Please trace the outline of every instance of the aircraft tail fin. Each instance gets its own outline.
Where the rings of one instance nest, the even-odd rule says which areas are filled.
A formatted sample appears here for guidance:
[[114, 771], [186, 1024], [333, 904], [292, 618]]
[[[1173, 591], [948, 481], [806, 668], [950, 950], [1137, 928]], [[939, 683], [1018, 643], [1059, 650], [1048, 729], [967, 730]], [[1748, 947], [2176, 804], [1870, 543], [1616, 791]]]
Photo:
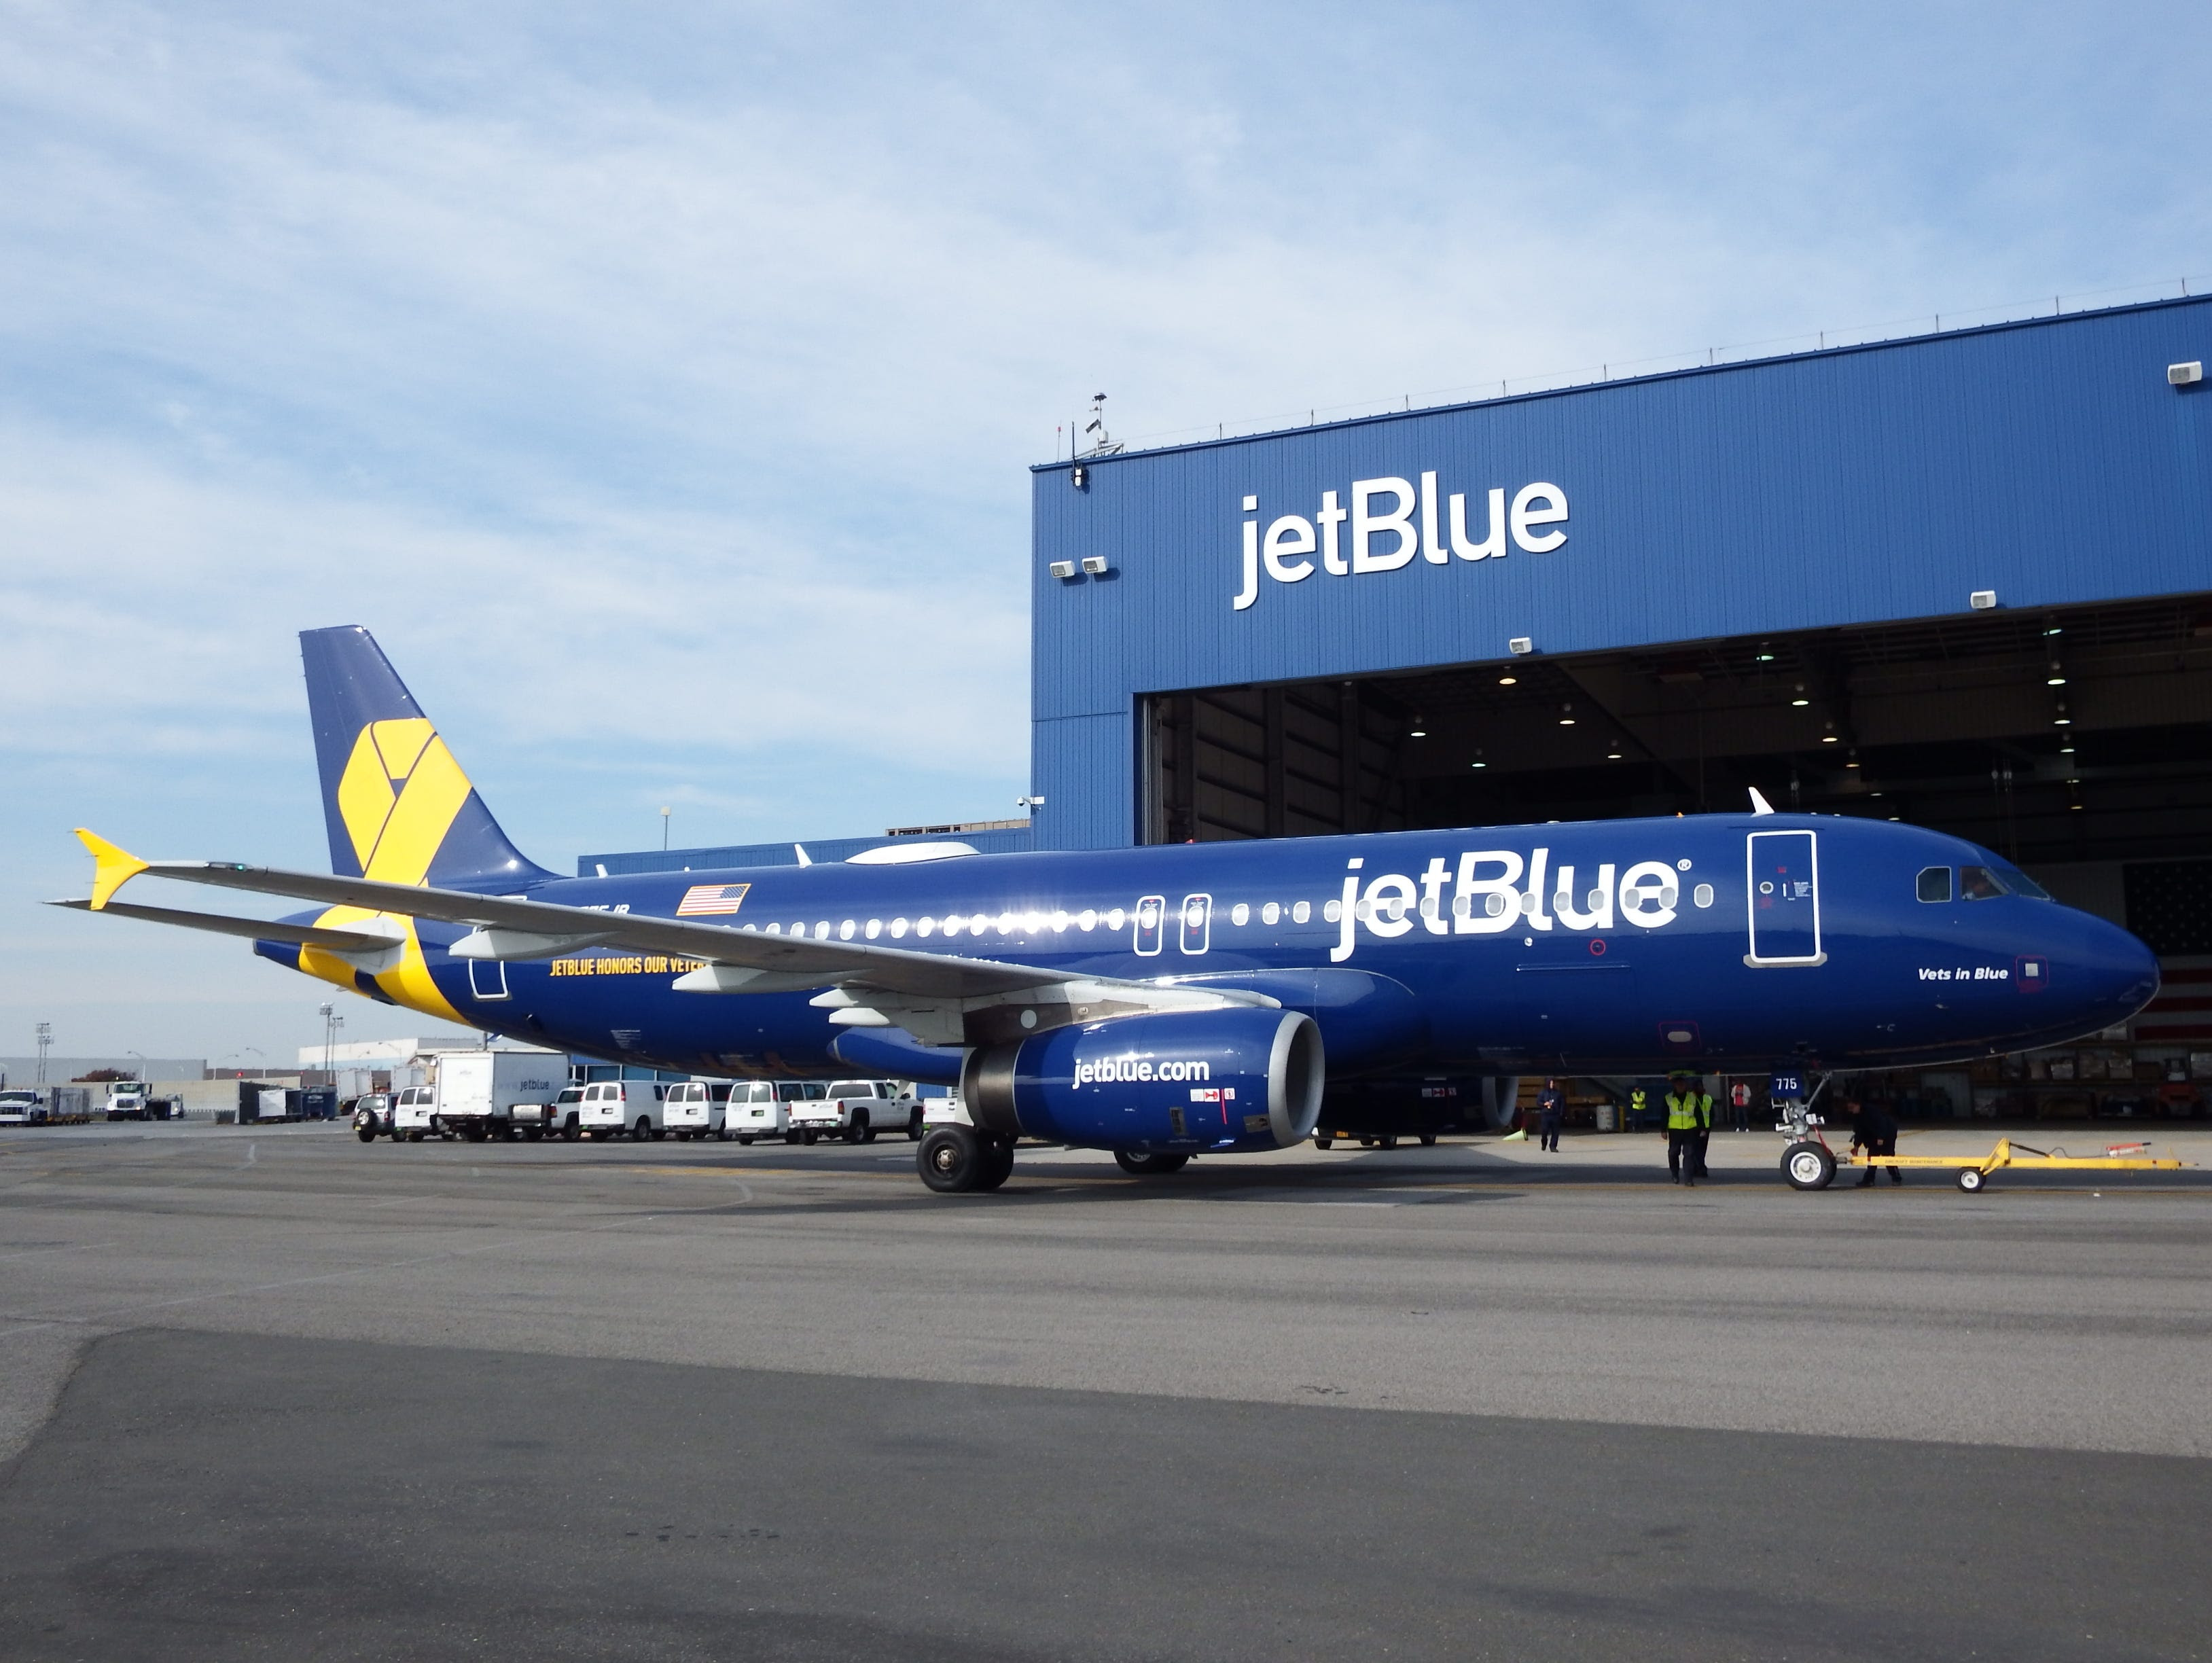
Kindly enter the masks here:
[[365, 627], [346, 626], [301, 632], [301, 642], [334, 874], [404, 883], [471, 888], [532, 883], [554, 875], [526, 859], [507, 838]]

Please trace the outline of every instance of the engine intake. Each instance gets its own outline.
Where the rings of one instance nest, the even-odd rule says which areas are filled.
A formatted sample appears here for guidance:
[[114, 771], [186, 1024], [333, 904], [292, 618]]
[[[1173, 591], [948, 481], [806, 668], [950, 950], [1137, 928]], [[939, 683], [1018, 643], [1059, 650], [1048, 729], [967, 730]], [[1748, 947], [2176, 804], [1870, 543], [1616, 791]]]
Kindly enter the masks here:
[[963, 1101], [977, 1126], [1003, 1133], [1103, 1148], [1261, 1149], [1288, 1147], [1310, 1137], [1319, 1114], [1326, 1071], [1321, 1034], [1312, 1018], [1294, 1011], [1240, 1009], [1133, 1016], [1060, 1028], [1014, 1042], [972, 1050], [961, 1074]]

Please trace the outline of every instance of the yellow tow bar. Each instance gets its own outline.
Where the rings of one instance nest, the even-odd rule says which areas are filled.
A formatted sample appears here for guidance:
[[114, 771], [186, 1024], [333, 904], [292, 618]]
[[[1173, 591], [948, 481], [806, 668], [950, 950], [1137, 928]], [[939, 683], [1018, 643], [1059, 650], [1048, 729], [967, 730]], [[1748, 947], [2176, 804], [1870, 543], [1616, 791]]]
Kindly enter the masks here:
[[2001, 1138], [1988, 1156], [1865, 1156], [1857, 1162], [1868, 1167], [1957, 1168], [1955, 1181], [1961, 1190], [1971, 1193], [1983, 1190], [1990, 1174], [1999, 1169], [2115, 1171], [2179, 1170], [2191, 1163], [2174, 1158], [2153, 1158], [2148, 1156], [2148, 1144], [2142, 1143], [2112, 1145], [2101, 1156], [2071, 1156], [2060, 1150], [2046, 1151]]

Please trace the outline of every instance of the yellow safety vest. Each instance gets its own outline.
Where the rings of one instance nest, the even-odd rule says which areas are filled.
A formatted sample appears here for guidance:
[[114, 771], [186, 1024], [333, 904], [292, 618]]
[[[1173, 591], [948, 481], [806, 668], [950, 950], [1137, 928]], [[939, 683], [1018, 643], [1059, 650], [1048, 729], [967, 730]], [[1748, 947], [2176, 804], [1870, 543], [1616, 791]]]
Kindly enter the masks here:
[[1668, 1111], [1668, 1126], [1669, 1130], [1693, 1130], [1710, 1126], [1712, 1101], [1710, 1096], [1702, 1094], [1688, 1097], [1679, 1097], [1670, 1092], [1665, 1100]]
[[1647, 1104], [1647, 1094], [1641, 1087], [1632, 1089], [1630, 1102], [1632, 1111], [1638, 1114], [1644, 1112]]

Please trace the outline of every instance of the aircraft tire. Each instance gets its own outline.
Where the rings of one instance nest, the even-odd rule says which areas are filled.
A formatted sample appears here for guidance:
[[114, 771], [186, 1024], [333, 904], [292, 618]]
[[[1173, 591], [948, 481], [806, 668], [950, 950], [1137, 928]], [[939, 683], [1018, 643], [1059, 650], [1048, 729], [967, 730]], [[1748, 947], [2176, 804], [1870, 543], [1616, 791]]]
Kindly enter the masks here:
[[1191, 1157], [1182, 1154], [1156, 1153], [1118, 1149], [1115, 1153], [1115, 1162], [1125, 1173], [1133, 1176], [1166, 1175], [1181, 1170]]
[[1015, 1146], [1012, 1139], [996, 1139], [986, 1146], [984, 1171], [976, 1188], [984, 1191], [994, 1191], [1001, 1187], [1012, 1174], [1015, 1164]]
[[1833, 1180], [1837, 1166], [1832, 1154], [1819, 1142], [1803, 1140], [1790, 1144], [1782, 1155], [1781, 1168], [1787, 1181], [1796, 1189], [1808, 1191], [1825, 1189]]
[[1419, 1144], [1424, 1147], [1434, 1147], [1437, 1141], [1437, 1134], [1432, 1133], [1419, 1135]]
[[1313, 1139], [1316, 1148], [1322, 1150], [1329, 1150], [1333, 1145], [1334, 1140], [1330, 1136], [1316, 1134]]
[[965, 1193], [981, 1187], [988, 1161], [981, 1140], [972, 1128], [957, 1125], [937, 1127], [921, 1141], [917, 1152], [917, 1168], [923, 1183], [933, 1191], [940, 1193]]

